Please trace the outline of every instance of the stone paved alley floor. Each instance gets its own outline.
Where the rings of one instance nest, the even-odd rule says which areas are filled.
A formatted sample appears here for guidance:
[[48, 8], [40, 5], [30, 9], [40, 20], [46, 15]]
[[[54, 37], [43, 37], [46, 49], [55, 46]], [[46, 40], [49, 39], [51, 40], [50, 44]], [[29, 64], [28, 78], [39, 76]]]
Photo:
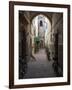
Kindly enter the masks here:
[[41, 49], [41, 51], [40, 49], [38, 53], [34, 55], [36, 59], [37, 60], [32, 60], [28, 62], [28, 67], [27, 72], [24, 77], [25, 78], [42, 78], [51, 77], [55, 77], [56, 76], [52, 67], [52, 65], [53, 61], [48, 61], [46, 54], [45, 49]]

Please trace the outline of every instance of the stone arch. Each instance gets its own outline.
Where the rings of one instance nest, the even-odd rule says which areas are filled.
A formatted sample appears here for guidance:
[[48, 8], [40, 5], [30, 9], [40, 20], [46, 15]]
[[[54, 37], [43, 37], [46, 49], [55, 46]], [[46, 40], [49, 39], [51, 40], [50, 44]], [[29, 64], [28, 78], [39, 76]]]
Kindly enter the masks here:
[[[47, 46], [48, 43], [48, 38], [47, 38], [50, 31], [51, 31], [51, 28], [52, 28], [51, 20], [46, 16], [48, 14], [45, 14], [45, 13], [37, 13], [37, 12], [34, 12], [33, 14], [32, 13], [30, 14], [31, 15], [31, 30], [33, 30], [32, 26], [33, 27], [33, 23], [35, 23], [34, 26], [36, 25], [36, 27], [34, 27], [34, 31], [33, 32], [35, 31], [36, 32], [38, 33], [34, 35], [37, 36], [39, 35], [38, 32], [40, 32], [41, 30], [39, 30], [38, 26], [37, 26], [37, 23], [39, 25], [40, 22], [38, 22], [36, 21], [36, 23], [35, 23], [35, 19], [38, 20], [38, 17], [40, 15], [44, 16], [45, 20], [46, 20], [46, 25], [48, 26], [45, 28], [45, 36], [44, 36], [45, 38], [44, 39], [46, 40], [44, 42], [45, 44], [43, 44]], [[35, 29], [37, 27], [37, 29]], [[36, 19], [37, 16], [37, 19]], [[33, 20], [34, 20], [34, 21]], [[32, 31], [31, 31], [32, 32]], [[32, 34], [32, 33], [31, 34]], [[44, 35], [44, 34], [43, 35]]]
[[45, 16], [50, 22], [52, 25], [52, 14], [50, 13], [40, 12], [36, 12], [32, 13], [31, 11], [30, 17], [31, 15], [30, 21], [31, 19], [31, 23], [32, 21], [36, 16], [40, 15], [40, 14]]

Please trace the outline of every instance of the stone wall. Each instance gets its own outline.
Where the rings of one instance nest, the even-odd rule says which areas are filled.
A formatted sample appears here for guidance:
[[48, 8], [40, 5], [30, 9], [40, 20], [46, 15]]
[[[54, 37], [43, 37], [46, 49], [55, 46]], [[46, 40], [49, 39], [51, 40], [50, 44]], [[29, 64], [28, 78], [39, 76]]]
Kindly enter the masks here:
[[29, 61], [30, 57], [30, 48], [31, 50], [30, 45], [30, 16], [29, 12], [19, 11], [19, 79], [22, 79], [24, 76], [26, 72], [27, 68], [27, 62]]
[[[48, 44], [49, 52], [50, 52], [50, 57], [52, 61], [57, 55], [54, 54], [58, 54], [58, 65], [61, 69], [63, 71], [63, 16], [62, 13], [53, 13], [53, 15], [52, 15], [52, 29], [50, 30], [48, 37], [51, 37], [49, 38], [50, 40]], [[56, 41], [56, 35], [58, 35], [58, 42]], [[58, 52], [56, 53], [56, 52]], [[57, 43], [56, 43], [57, 42]], [[57, 44], [58, 43], [58, 44]], [[58, 46], [57, 45], [58, 45]], [[56, 48], [57, 47], [57, 48]]]

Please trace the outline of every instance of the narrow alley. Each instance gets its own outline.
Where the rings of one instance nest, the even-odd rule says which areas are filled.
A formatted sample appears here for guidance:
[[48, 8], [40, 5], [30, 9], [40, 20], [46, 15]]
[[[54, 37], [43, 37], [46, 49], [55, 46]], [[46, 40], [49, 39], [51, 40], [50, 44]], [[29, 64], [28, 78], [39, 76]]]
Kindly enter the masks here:
[[37, 78], [50, 77], [55, 77], [56, 76], [52, 67], [52, 65], [53, 61], [49, 61], [47, 58], [46, 54], [45, 49], [40, 49], [38, 53], [37, 51], [36, 55], [35, 53], [34, 56], [36, 59], [35, 61], [34, 59], [29, 61], [28, 64], [27, 72], [24, 77], [25, 78]]
[[46, 12], [42, 12], [26, 11], [19, 11], [19, 79], [36, 78], [41, 78], [58, 77], [63, 77], [63, 14], [61, 13]]

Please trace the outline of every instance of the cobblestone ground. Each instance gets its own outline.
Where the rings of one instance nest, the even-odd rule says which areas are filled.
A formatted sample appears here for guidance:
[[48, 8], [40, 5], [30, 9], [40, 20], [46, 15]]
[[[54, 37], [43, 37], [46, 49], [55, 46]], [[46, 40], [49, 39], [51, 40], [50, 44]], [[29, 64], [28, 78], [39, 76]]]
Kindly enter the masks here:
[[34, 53], [34, 58], [35, 56], [36, 60], [30, 60], [28, 63], [28, 67], [27, 72], [24, 77], [25, 78], [37, 78], [50, 77], [55, 77], [56, 76], [52, 67], [52, 65], [53, 61], [49, 61], [47, 58], [46, 54], [45, 49], [41, 49], [40, 51], [39, 49], [39, 52], [35, 54]]

